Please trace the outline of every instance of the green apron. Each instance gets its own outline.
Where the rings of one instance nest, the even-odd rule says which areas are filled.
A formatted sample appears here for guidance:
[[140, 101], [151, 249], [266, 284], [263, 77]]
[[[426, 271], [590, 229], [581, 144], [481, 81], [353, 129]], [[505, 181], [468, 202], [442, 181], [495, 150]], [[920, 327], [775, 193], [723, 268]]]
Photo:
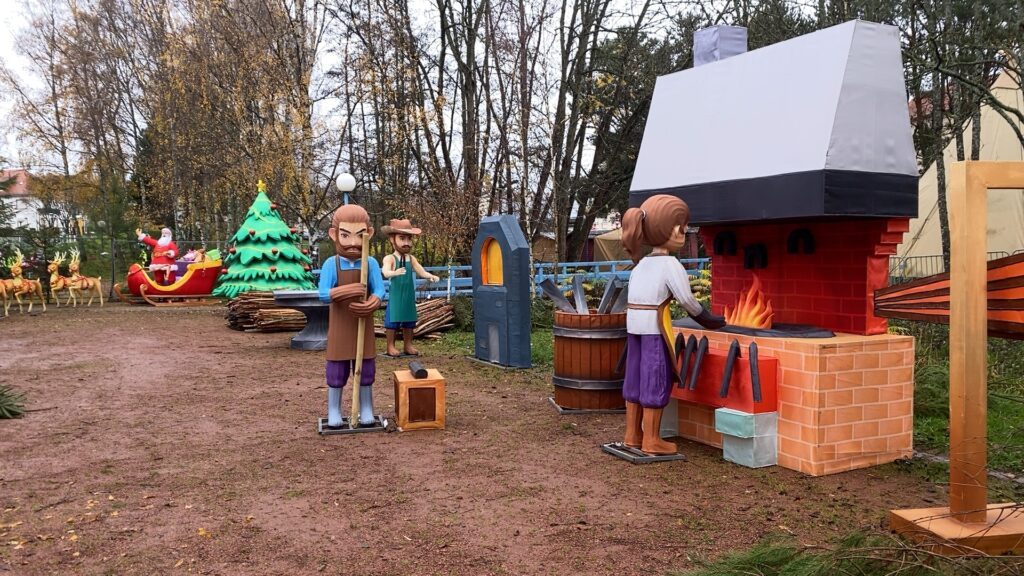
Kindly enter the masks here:
[[415, 303], [414, 280], [414, 272], [411, 266], [407, 265], [406, 259], [403, 255], [395, 264], [396, 269], [405, 268], [407, 273], [399, 276], [393, 276], [390, 280], [388, 312], [388, 318], [391, 323], [406, 322], [414, 322], [418, 319]]

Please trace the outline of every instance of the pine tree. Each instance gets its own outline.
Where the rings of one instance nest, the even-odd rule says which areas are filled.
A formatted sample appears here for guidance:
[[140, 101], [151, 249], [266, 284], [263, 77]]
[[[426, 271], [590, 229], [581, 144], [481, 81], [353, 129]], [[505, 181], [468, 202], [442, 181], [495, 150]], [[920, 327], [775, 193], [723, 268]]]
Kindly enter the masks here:
[[315, 288], [310, 271], [311, 260], [297, 245], [299, 239], [294, 230], [284, 222], [265, 192], [265, 185], [261, 180], [258, 185], [258, 195], [248, 211], [245, 220], [233, 238], [234, 245], [229, 250], [225, 262], [228, 271], [221, 275], [219, 285], [213, 292], [214, 296], [233, 298], [242, 293], [252, 291], [267, 291], [288, 289], [311, 290]]

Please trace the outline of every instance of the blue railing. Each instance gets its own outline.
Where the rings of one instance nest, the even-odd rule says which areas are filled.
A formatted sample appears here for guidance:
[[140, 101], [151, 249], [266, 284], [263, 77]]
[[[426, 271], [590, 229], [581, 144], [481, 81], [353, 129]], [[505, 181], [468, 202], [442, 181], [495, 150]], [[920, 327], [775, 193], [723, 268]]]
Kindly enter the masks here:
[[[585, 281], [599, 280], [607, 282], [613, 277], [627, 281], [633, 264], [630, 260], [591, 262], [543, 263], [534, 263], [534, 286], [550, 277], [561, 285], [567, 286], [574, 275], [583, 275]], [[418, 298], [435, 297], [449, 297], [457, 295], [472, 295], [472, 267], [468, 265], [452, 265], [448, 266], [427, 266], [426, 270], [441, 278], [438, 282], [431, 283], [419, 278], [415, 279], [416, 293]], [[697, 275], [709, 266], [710, 258], [679, 259], [691, 276]], [[389, 281], [385, 279], [385, 285], [389, 287]], [[540, 294], [540, 289], [536, 287], [536, 293]]]
[[[897, 284], [911, 279], [925, 277], [946, 272], [943, 255], [928, 255], [930, 256], [890, 257], [890, 268], [889, 272], [891, 284]], [[1009, 256], [1010, 254], [1004, 251], [991, 251], [986, 253], [988, 261]], [[1013, 253], [1015, 254], [1021, 251], [1019, 250]]]

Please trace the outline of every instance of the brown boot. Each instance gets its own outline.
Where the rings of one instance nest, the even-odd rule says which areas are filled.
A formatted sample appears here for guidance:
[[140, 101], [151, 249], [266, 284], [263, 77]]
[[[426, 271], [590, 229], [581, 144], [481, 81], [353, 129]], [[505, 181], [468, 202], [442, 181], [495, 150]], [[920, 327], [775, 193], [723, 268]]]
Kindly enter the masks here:
[[642, 407], [637, 403], [626, 401], [626, 429], [624, 443], [627, 447], [640, 448], [642, 444], [642, 429], [641, 425], [642, 417]]
[[674, 443], [662, 440], [660, 436], [660, 426], [662, 418], [663, 408], [643, 408], [643, 437], [641, 449], [645, 453], [658, 455], [669, 454], [675, 454], [677, 451], [677, 447]]

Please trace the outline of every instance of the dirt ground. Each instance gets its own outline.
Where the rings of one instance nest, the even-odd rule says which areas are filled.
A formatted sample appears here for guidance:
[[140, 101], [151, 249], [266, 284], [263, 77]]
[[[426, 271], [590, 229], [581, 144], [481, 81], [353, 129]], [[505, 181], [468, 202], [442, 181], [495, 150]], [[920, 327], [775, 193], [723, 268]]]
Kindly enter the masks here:
[[[241, 333], [226, 328], [222, 309], [154, 309], [113, 304], [101, 309], [61, 309], [0, 319], [0, 381], [28, 393], [29, 415], [0, 423], [0, 574], [592, 574], [664, 573], [692, 567], [694, 560], [748, 547], [769, 533], [788, 532], [804, 543], [824, 544], [855, 529], [883, 526], [887, 509], [942, 505], [945, 491], [893, 465], [814, 479], [777, 467], [752, 471], [723, 461], [719, 450], [681, 441], [688, 461], [639, 466], [602, 454], [599, 444], [621, 438], [623, 415], [559, 416], [548, 402], [550, 370], [509, 371], [481, 365], [436, 345], [423, 347], [426, 363], [447, 377], [447, 430], [320, 437], [314, 421], [326, 411], [323, 353], [290, 351], [288, 334]], [[375, 404], [381, 413], [394, 414], [391, 373], [401, 361], [379, 357]]]

